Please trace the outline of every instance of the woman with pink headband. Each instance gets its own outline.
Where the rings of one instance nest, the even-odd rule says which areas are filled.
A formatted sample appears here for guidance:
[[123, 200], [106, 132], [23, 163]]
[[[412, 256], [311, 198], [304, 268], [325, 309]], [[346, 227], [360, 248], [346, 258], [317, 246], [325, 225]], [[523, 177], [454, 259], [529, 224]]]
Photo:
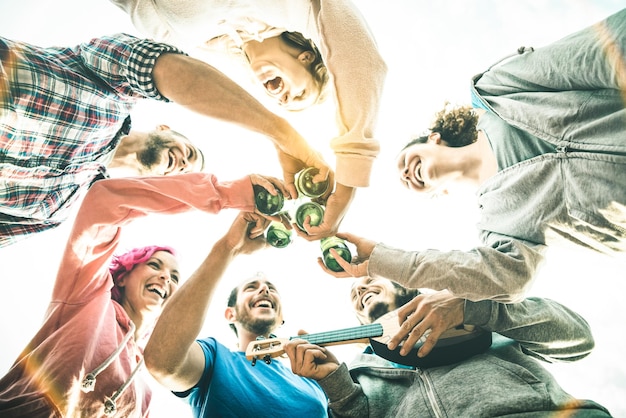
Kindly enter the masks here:
[[[235, 181], [221, 183], [212, 175], [204, 173], [192, 173], [174, 176], [131, 178], [102, 180], [95, 183], [87, 194], [78, 213], [62, 259], [51, 299], [43, 325], [0, 382], [0, 417], [41, 417], [98, 416], [139, 417], [147, 415], [151, 394], [148, 386], [135, 376], [143, 363], [143, 348], [164, 305], [177, 288], [179, 279], [178, 263], [174, 249], [166, 246], [150, 246], [137, 248], [120, 255], [114, 255], [120, 241], [122, 228], [135, 219], [151, 213], [174, 214], [196, 209], [212, 213], [228, 208], [249, 212], [255, 212], [253, 185], [258, 184], [268, 189], [275, 188], [286, 194], [285, 186], [275, 178], [252, 175]], [[269, 221], [251, 213], [247, 219], [254, 221], [249, 233], [250, 238], [260, 236]]]

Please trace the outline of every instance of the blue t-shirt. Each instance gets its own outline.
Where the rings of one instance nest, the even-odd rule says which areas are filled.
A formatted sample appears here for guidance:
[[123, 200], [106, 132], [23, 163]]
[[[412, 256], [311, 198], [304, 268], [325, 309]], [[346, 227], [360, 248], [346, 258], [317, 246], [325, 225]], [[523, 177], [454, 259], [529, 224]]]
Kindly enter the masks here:
[[496, 159], [499, 171], [523, 161], [528, 160], [540, 155], [556, 152], [555, 146], [529, 133], [519, 129], [511, 125], [492, 112], [492, 110], [480, 100], [472, 90], [471, 97], [472, 107], [486, 110], [487, 112], [480, 117], [478, 124], [477, 129], [483, 131], [488, 139]]
[[327, 399], [323, 391], [315, 381], [297, 376], [278, 359], [274, 359], [269, 365], [260, 359], [253, 367], [243, 352], [233, 352], [213, 338], [198, 340], [204, 352], [206, 363], [202, 377], [195, 387], [185, 392], [174, 394], [185, 399], [191, 406], [195, 417], [296, 417], [328, 417]]

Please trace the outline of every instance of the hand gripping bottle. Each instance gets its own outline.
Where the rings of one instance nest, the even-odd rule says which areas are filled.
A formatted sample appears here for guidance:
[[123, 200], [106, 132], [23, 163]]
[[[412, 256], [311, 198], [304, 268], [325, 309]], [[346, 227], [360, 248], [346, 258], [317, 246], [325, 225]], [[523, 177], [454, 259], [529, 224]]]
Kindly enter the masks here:
[[266, 241], [271, 245], [276, 248], [284, 248], [288, 246], [292, 241], [292, 235], [293, 231], [289, 229], [281, 222], [273, 221], [268, 228], [266, 232]]
[[351, 262], [352, 257], [351, 253], [344, 240], [333, 235], [332, 237], [327, 237], [320, 240], [320, 246], [322, 253], [323, 262], [327, 268], [335, 272], [339, 272], [344, 271], [335, 258], [330, 252], [331, 248], [335, 249], [344, 260]]
[[298, 227], [305, 232], [304, 223], [308, 215], [310, 218], [310, 225], [315, 226], [320, 225], [322, 221], [324, 216], [324, 208], [320, 205], [314, 202], [310, 201], [302, 204], [296, 209], [295, 216], [295, 221]]
[[268, 192], [265, 188], [259, 185], [253, 185], [253, 189], [255, 202], [257, 209], [262, 213], [266, 215], [274, 215], [280, 212], [284, 205], [284, 197], [281, 191], [277, 189], [277, 195], [273, 195]]
[[313, 183], [313, 177], [320, 171], [314, 167], [309, 167], [296, 174], [295, 185], [299, 194], [312, 198], [316, 198], [322, 196], [326, 192], [329, 187], [329, 179], [318, 183]]

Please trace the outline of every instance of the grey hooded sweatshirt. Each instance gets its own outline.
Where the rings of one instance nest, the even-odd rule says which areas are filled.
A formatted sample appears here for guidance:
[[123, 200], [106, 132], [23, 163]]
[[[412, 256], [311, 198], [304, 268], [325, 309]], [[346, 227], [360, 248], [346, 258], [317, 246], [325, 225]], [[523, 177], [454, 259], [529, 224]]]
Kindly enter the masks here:
[[493, 301], [465, 302], [465, 324], [478, 326], [486, 330], [495, 332], [492, 346], [487, 351], [460, 362], [427, 369], [414, 369], [398, 368], [392, 363], [373, 354], [361, 354], [348, 366], [344, 363], [335, 371], [318, 382], [327, 394], [332, 415], [336, 417], [391, 417], [395, 418], [424, 417], [549, 417], [559, 416], [578, 417], [610, 417], [606, 409], [592, 401], [575, 399], [563, 390], [552, 376], [535, 358], [549, 362], [574, 361], [586, 356], [593, 349], [594, 342], [588, 325], [582, 317], [562, 305], [548, 299], [530, 298], [516, 304], [501, 304]]
[[370, 257], [368, 274], [373, 277], [385, 277], [410, 288], [448, 289], [457, 296], [472, 300], [491, 299], [503, 302], [519, 301], [527, 291], [542, 261], [545, 246], [559, 238], [612, 255], [624, 254], [626, 250], [626, 92], [626, 8], [593, 26], [573, 34], [543, 48], [520, 49], [520, 54], [499, 63], [472, 79], [472, 93], [488, 111], [478, 124], [491, 142], [499, 141], [500, 146], [515, 150], [516, 129], [551, 144], [553, 151], [505, 167], [481, 185], [477, 197], [479, 216], [478, 228], [481, 245], [468, 251], [447, 251], [427, 250], [407, 252], [378, 243]]

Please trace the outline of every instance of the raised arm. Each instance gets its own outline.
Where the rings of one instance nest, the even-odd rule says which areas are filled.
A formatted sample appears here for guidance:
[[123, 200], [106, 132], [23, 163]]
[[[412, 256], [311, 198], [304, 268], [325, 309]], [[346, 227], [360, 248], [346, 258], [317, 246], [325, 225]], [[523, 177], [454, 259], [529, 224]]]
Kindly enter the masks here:
[[387, 72], [387, 67], [377, 47], [376, 42], [364, 18], [354, 4], [348, 0], [319, 0], [318, 26], [320, 31], [321, 49], [325, 63], [332, 76], [337, 101], [340, 135], [331, 141], [331, 147], [336, 155], [336, 182], [351, 187], [368, 187], [373, 162], [379, 152], [379, 143], [375, 138], [375, 130], [383, 87]]
[[[398, 310], [398, 316], [401, 323], [400, 331], [390, 339], [389, 348], [393, 349], [406, 337], [405, 346], [412, 347], [427, 331], [431, 331], [419, 352], [420, 356], [427, 355], [443, 332], [459, 325], [480, 327], [485, 330], [497, 333], [517, 341], [526, 353], [548, 362], [565, 361], [575, 361], [588, 355], [594, 347], [594, 341], [588, 324], [581, 316], [564, 306], [549, 299], [535, 298], [528, 298], [518, 303], [506, 304], [490, 300], [475, 302], [456, 297], [446, 290], [440, 292], [420, 294]], [[402, 350], [400, 354], [406, 354], [409, 350]]]
[[477, 302], [466, 301], [464, 310], [465, 316], [464, 323], [481, 327], [518, 341], [526, 353], [548, 362], [573, 361], [580, 359], [588, 355], [594, 347], [594, 340], [589, 325], [580, 315], [566, 307], [550, 299], [531, 297], [519, 303], [503, 304], [488, 300]]
[[268, 137], [275, 146], [287, 185], [295, 194], [295, 187], [292, 183], [293, 176], [302, 169], [310, 166], [317, 167], [320, 171], [319, 177], [328, 177], [330, 169], [323, 159], [287, 121], [270, 111], [238, 84], [211, 65], [188, 56], [172, 45], [122, 34], [112, 36], [96, 38], [80, 46], [80, 53], [86, 66], [123, 99], [123, 104], [133, 104], [138, 98], [147, 98], [164, 101], [172, 101], [201, 115], [231, 123]]
[[93, 291], [102, 286], [112, 287], [112, 282], [107, 270], [109, 261], [118, 244], [122, 228], [133, 220], [152, 213], [169, 214], [181, 213], [195, 209], [215, 214], [226, 207], [243, 210], [255, 210], [254, 201], [250, 177], [231, 182], [220, 183], [214, 175], [203, 173], [191, 173], [173, 176], [110, 179], [97, 181], [87, 193], [77, 214], [60, 267], [53, 293], [53, 300], [61, 300], [78, 302], [89, 299]]
[[235, 124], [252, 131], [269, 137], [277, 149], [279, 161], [283, 169], [288, 186], [295, 192], [295, 187], [290, 181], [296, 173], [302, 169], [310, 166], [319, 168], [321, 176], [326, 177], [330, 170], [318, 152], [314, 151], [300, 134], [284, 119], [270, 111], [244, 89], [217, 69], [202, 61], [179, 54], [163, 54], [158, 59], [154, 67], [153, 77], [159, 92], [164, 96], [180, 105], [200, 114]]
[[[265, 240], [260, 237], [268, 221], [251, 213], [241, 213], [235, 220], [226, 235], [216, 242], [204, 262], [172, 297], [164, 308], [144, 352], [145, 364], [152, 375], [163, 385], [173, 391], [181, 392], [191, 388], [199, 382], [205, 367], [205, 359], [203, 350], [195, 341], [204, 323], [213, 294], [227, 267], [237, 255], [253, 252], [265, 246]], [[249, 235], [248, 229], [252, 222], [254, 226]]]
[[311, 227], [308, 231], [308, 236], [302, 235], [306, 239], [312, 240], [335, 234], [348, 211], [359, 187], [368, 187], [373, 164], [380, 151], [380, 144], [375, 135], [380, 101], [387, 72], [387, 67], [378, 49], [373, 35], [357, 7], [350, 0], [322, 0], [318, 2], [312, 1], [314, 10], [319, 7], [317, 14], [320, 42], [319, 46], [325, 63], [331, 75], [336, 99], [339, 135], [331, 140], [330, 145], [336, 156], [335, 179], [336, 189], [326, 202], [326, 209], [323, 221], [319, 226]]
[[377, 244], [370, 256], [367, 268], [369, 276], [388, 278], [410, 288], [427, 288], [435, 290], [447, 289], [458, 297], [473, 300], [490, 299], [505, 303], [521, 301], [530, 285], [539, 265], [543, 260], [543, 253], [544, 246], [531, 244], [500, 235], [490, 234], [488, 243], [467, 251], [440, 251], [436, 250], [406, 251], [389, 247], [383, 244]]

